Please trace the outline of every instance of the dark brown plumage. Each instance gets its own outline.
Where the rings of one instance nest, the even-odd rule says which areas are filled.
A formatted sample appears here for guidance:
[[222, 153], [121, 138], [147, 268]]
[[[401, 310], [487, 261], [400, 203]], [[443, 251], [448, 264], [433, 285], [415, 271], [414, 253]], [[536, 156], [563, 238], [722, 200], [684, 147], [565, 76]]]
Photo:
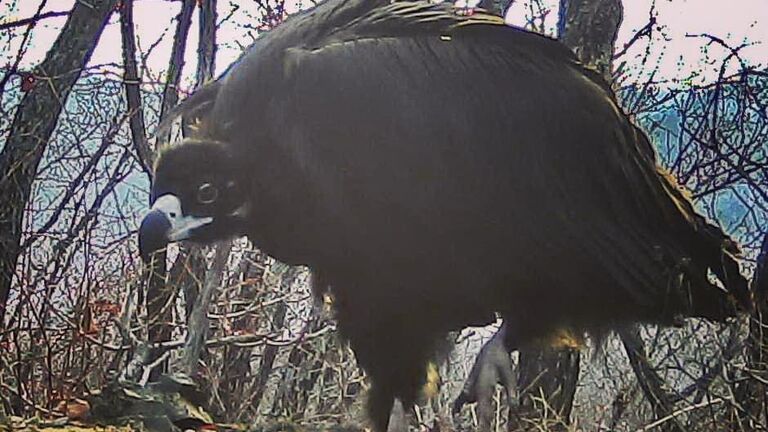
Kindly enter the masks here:
[[[494, 311], [503, 314], [511, 336], [522, 343], [561, 327], [587, 330], [640, 321], [666, 324], [689, 315], [721, 320], [736, 313], [736, 303], [749, 304], [746, 284], [733, 257], [734, 247], [721, 230], [697, 215], [680, 190], [659, 172], [651, 144], [618, 108], [608, 86], [596, 75], [580, 66], [568, 50], [553, 40], [502, 24], [501, 18], [478, 13], [470, 17], [456, 15], [450, 6], [416, 2], [381, 3], [368, 0], [331, 0], [265, 34], [218, 80], [187, 100], [175, 113], [201, 117], [195, 141], [175, 146], [160, 157], [153, 186], [154, 208], [141, 227], [140, 239], [143, 255], [173, 239], [207, 240], [245, 234], [261, 249], [288, 263], [310, 265], [334, 290], [340, 331], [349, 341], [373, 381], [369, 410], [377, 430], [384, 430], [394, 396], [408, 404], [414, 401], [437, 340], [448, 330], [491, 321]], [[723, 289], [707, 280], [709, 269], [720, 279]]]

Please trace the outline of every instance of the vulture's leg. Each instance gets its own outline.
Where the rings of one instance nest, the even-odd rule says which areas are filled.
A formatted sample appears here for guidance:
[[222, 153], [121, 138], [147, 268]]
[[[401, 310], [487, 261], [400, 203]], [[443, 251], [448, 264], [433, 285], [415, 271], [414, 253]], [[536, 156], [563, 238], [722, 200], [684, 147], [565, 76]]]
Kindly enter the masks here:
[[408, 432], [408, 422], [406, 414], [406, 409], [403, 403], [399, 398], [389, 397], [392, 402], [385, 406], [385, 400], [388, 398], [383, 394], [372, 392], [369, 396], [369, 411], [374, 430], [378, 432]]
[[408, 432], [408, 426], [407, 419], [405, 413], [405, 409], [402, 403], [399, 398], [395, 398], [390, 411], [389, 422], [387, 428], [387, 432]]
[[510, 352], [514, 347], [508, 335], [506, 323], [502, 323], [502, 327], [497, 332], [481, 349], [459, 396], [453, 404], [453, 413], [457, 414], [466, 403], [477, 403], [479, 430], [484, 432], [490, 430], [493, 413], [492, 400], [496, 384], [500, 384], [504, 387], [508, 404], [511, 407], [515, 392], [516, 381], [513, 373]]
[[517, 348], [509, 349], [513, 346], [509, 340], [509, 335], [507, 334], [505, 339], [504, 350], [500, 350], [496, 355], [496, 367], [499, 375], [497, 380], [505, 390], [506, 401], [508, 408], [508, 430], [512, 430], [517, 428], [517, 422], [514, 420], [519, 413], [517, 405], [518, 401], [517, 392], [517, 378], [513, 371], [513, 367], [510, 354], [512, 350]]
[[[433, 341], [439, 336], [429, 331], [421, 332], [414, 330], [411, 321], [403, 321], [398, 318], [378, 325], [371, 330], [379, 332], [379, 336], [384, 335], [385, 343], [375, 344], [367, 337], [370, 333], [365, 329], [361, 331], [362, 326], [355, 327], [355, 333], [362, 333], [359, 339], [351, 339], [352, 345], [358, 355], [358, 360], [366, 370], [372, 385], [368, 392], [367, 410], [374, 432], [407, 431], [407, 418], [420, 394], [427, 379], [428, 364], [435, 350]], [[385, 358], [381, 357], [383, 353], [396, 353]]]
[[368, 396], [368, 411], [374, 432], [408, 432], [408, 421], [407, 412], [412, 406], [394, 395], [386, 386], [378, 387], [378, 389], [375, 384], [371, 389]]
[[367, 409], [374, 431], [379, 432], [389, 431], [390, 420], [393, 415], [394, 408], [396, 407], [394, 394], [387, 389], [380, 387], [375, 383], [368, 393]]

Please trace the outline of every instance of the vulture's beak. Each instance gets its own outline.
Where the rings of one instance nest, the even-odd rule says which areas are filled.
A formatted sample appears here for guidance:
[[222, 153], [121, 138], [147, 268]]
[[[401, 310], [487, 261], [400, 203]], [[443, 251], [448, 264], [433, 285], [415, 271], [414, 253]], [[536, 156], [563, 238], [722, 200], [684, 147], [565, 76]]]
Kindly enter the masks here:
[[182, 213], [180, 200], [174, 195], [169, 194], [161, 196], [157, 199], [150, 210], [143, 219], [139, 229], [139, 251], [142, 259], [146, 264], [151, 257], [152, 253], [164, 248], [168, 243], [188, 239], [192, 236], [192, 231], [212, 222], [213, 217], [202, 217], [186, 216]]

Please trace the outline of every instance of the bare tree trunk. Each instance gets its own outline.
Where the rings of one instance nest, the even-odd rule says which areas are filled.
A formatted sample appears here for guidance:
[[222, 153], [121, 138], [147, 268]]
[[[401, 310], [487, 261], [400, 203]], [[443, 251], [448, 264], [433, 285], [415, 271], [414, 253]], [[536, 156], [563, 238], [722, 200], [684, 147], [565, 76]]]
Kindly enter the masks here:
[[24, 212], [28, 203], [37, 169], [61, 111], [72, 87], [88, 62], [109, 16], [115, 8], [118, 0], [94, 0], [87, 2], [76, 2], [59, 36], [40, 65], [35, 68], [34, 77], [36, 84], [24, 97], [16, 112], [6, 143], [0, 155], [0, 194], [3, 198], [0, 202], [0, 334], [4, 328], [5, 311], [14, 276], [17, 259], [22, 251], [20, 245]]
[[[245, 410], [251, 405], [242, 399], [252, 378], [251, 369], [251, 355], [254, 349], [250, 347], [227, 346], [222, 363], [228, 365], [222, 372], [220, 380], [220, 392], [224, 400], [222, 405], [234, 408], [222, 413], [229, 422], [241, 421], [246, 415], [254, 414]], [[257, 250], [252, 249], [244, 253], [241, 259], [241, 268], [240, 272], [242, 276], [241, 289], [237, 297], [243, 299], [252, 299], [257, 300], [264, 285], [263, 279], [268, 256]], [[244, 314], [232, 320], [232, 328], [238, 330], [258, 328], [259, 317], [255, 314]]]
[[[266, 345], [262, 354], [259, 369], [259, 374], [256, 382], [254, 386], [255, 391], [251, 399], [251, 404], [255, 411], [257, 411], [265, 393], [268, 380], [272, 372], [275, 360], [278, 353], [278, 347], [273, 345]], [[289, 266], [282, 275], [280, 286], [280, 293], [288, 293], [300, 272], [300, 267]], [[270, 321], [277, 330], [283, 327], [287, 310], [287, 306], [285, 302], [280, 302], [276, 307], [275, 311]]]
[[613, 65], [612, 61], [616, 39], [623, 16], [623, 11], [621, 0], [560, 0], [560, 6], [558, 20], [558, 39], [571, 49], [575, 53], [582, 63], [597, 70], [610, 82]]
[[122, 46], [122, 55], [124, 70], [124, 82], [128, 111], [130, 118], [130, 128], [133, 142], [141, 167], [148, 176], [152, 176], [152, 165], [154, 158], [148, 143], [140, 91], [140, 82], [136, 58], [136, 50], [135, 31], [133, 17], [133, 0], [122, 0], [120, 8], [120, 15]]
[[[560, 0], [558, 23], [558, 39], [573, 50], [584, 64], [597, 70], [610, 82], [611, 78], [612, 60], [615, 41], [622, 18], [622, 8], [620, 0]], [[566, 424], [569, 420], [579, 372], [580, 352], [570, 349], [547, 349], [525, 348], [520, 352], [520, 368], [519, 387], [521, 391], [521, 403], [531, 406], [531, 397], [544, 396], [551, 407]]]
[[[148, 336], [149, 342], [156, 342], [170, 339], [172, 328], [169, 324], [172, 320], [172, 310], [171, 305], [176, 292], [173, 286], [166, 283], [166, 252], [162, 251], [155, 254], [150, 266], [146, 299], [148, 322]], [[161, 117], [173, 107], [178, 101], [178, 88], [184, 63], [184, 58], [191, 20], [195, 5], [195, 0], [184, 0], [178, 18], [178, 23], [174, 37], [174, 42], [168, 68], [168, 79], [165, 84], [161, 106]], [[170, 131], [164, 136], [158, 137], [158, 147], [168, 142], [170, 138]], [[162, 354], [160, 350], [156, 350], [149, 360], [152, 361]], [[153, 379], [162, 371], [159, 367], [153, 374]]]
[[[633, 370], [636, 376], [643, 393], [650, 404], [656, 417], [661, 418], [669, 415], [674, 412], [674, 402], [663, 386], [663, 381], [656, 373], [649, 363], [646, 350], [642, 339], [638, 329], [635, 325], [619, 331], [619, 334]], [[686, 429], [673, 417], [663, 425], [662, 430], [674, 431], [678, 431], [682, 432]]]
[[[579, 374], [580, 354], [579, 350], [568, 348], [535, 348], [529, 347], [520, 350], [520, 361], [518, 386], [520, 390], [520, 404], [530, 410], [536, 405], [538, 414], [542, 419], [549, 419], [553, 422], [547, 426], [553, 429], [559, 428], [569, 423]], [[546, 402], [546, 406], [537, 406], [536, 398], [543, 398]]]
[[[210, 300], [198, 298], [198, 293], [203, 290], [209, 289], [205, 286], [200, 287], [199, 280], [205, 280], [207, 284], [212, 269], [206, 272], [205, 262], [200, 246], [191, 244], [184, 244], [180, 249], [177, 261], [172, 269], [168, 286], [178, 293], [179, 287], [184, 293], [187, 306], [187, 320], [190, 333], [193, 327], [193, 306], [203, 301], [206, 306], [205, 314]], [[200, 0], [199, 35], [197, 53], [198, 53], [195, 88], [198, 88], [213, 78], [215, 67], [215, 58], [216, 48], [215, 44], [216, 28], [216, 0]], [[232, 247], [232, 242], [223, 242], [215, 246], [215, 256], [219, 256], [221, 248], [226, 248], [228, 254]], [[186, 358], [188, 368], [191, 372], [198, 359]], [[203, 345], [196, 353], [198, 357], [206, 352]], [[178, 263], [185, 264], [177, 268]], [[202, 295], [211, 296], [210, 292]]]
[[[323, 368], [323, 363], [319, 356], [314, 341], [309, 341], [305, 343], [299, 343], [291, 349], [288, 359], [288, 365], [283, 369], [278, 397], [275, 398], [273, 413], [291, 418], [299, 417], [305, 413], [311, 393]], [[314, 312], [307, 327], [310, 333], [317, 331], [322, 325], [321, 312]]]
[[[124, 74], [123, 78], [132, 140], [139, 163], [145, 173], [151, 177], [154, 153], [149, 144], [146, 129], [141, 96], [140, 79], [138, 72], [135, 28], [133, 17], [133, 0], [123, 0], [120, 4], [120, 16], [122, 51]], [[128, 358], [128, 364], [124, 372], [124, 378], [131, 379], [138, 379], [140, 372], [136, 366], [142, 366], [142, 361], [149, 361], [149, 348], [145, 345], [138, 344], [136, 340], [130, 338], [129, 329], [130, 313], [125, 318], [126, 322], [122, 329], [123, 339], [134, 342], [134, 350]], [[153, 264], [150, 271], [148, 285], [161, 284], [165, 270], [163, 258], [163, 264]]]
[[[184, 58], [186, 51], [186, 45], [191, 25], [191, 19], [195, 8], [196, 0], [183, 0], [181, 10], [177, 18], [178, 23], [174, 37], [174, 41], [168, 68], [168, 79], [165, 84], [163, 94], [161, 112], [161, 117], [177, 104], [179, 99], [178, 90], [182, 72], [185, 62]], [[167, 143], [170, 136], [158, 137], [162, 143]]]
[[746, 430], [758, 429], [760, 424], [764, 428], [768, 419], [768, 365], [768, 333], [765, 319], [768, 315], [768, 233], [764, 238], [758, 258], [752, 285], [753, 294], [755, 299], [755, 310], [750, 318], [749, 335], [746, 344], [747, 363], [745, 368], [748, 373], [745, 382], [736, 391], [737, 406], [741, 408], [738, 413], [739, 429]]
[[208, 331], [208, 320], [207, 315], [211, 299], [216, 288], [220, 285], [226, 268], [226, 264], [232, 248], [232, 240], [226, 240], [216, 244], [216, 249], [212, 266], [206, 273], [203, 286], [188, 317], [188, 326], [183, 355], [183, 371], [191, 377], [197, 370], [198, 359], [205, 343]]
[[[215, 69], [215, 58], [216, 48], [215, 44], [216, 28], [216, 0], [201, 0], [200, 5], [199, 34], [197, 53], [198, 53], [195, 90], [213, 78]], [[181, 247], [177, 262], [186, 264], [177, 269], [175, 263], [172, 273], [176, 273], [178, 283], [173, 285], [181, 288], [184, 293], [187, 306], [187, 313], [191, 312], [191, 307], [196, 301], [196, 297], [200, 287], [196, 281], [200, 280], [199, 276], [205, 274], [205, 261], [202, 256], [202, 252], [199, 246], [191, 244], [186, 244]]]
[[[614, 45], [622, 19], [623, 11], [621, 0], [560, 0], [560, 10], [558, 20], [558, 37], [566, 45], [573, 50], [582, 63], [600, 73], [608, 82], [612, 82]], [[621, 330], [620, 335], [631, 365], [635, 373], [641, 388], [652, 407], [656, 416], [661, 417], [668, 415], [674, 411], [674, 402], [664, 389], [663, 381], [649, 363], [645, 347], [636, 326]], [[674, 419], [663, 426], [668, 430], [684, 430], [678, 421]]]
[[213, 78], [215, 71], [216, 33], [216, 23], [217, 15], [216, 10], [217, 4], [217, 0], [201, 0], [200, 7], [199, 41], [197, 50], [198, 58], [196, 77], [196, 88], [201, 86]]
[[507, 9], [512, 2], [512, 0], [481, 0], [479, 4], [480, 7], [490, 12], [503, 17]]

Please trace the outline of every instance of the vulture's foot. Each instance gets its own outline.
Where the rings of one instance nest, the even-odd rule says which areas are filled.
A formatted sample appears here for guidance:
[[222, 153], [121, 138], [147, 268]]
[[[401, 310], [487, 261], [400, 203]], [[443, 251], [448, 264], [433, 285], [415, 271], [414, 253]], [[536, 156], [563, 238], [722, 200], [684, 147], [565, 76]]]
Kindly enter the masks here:
[[513, 372], [510, 352], [505, 342], [506, 328], [503, 324], [501, 329], [483, 346], [478, 355], [460, 394], [454, 402], [452, 411], [454, 415], [458, 414], [466, 403], [477, 403], [478, 430], [483, 432], [491, 430], [491, 424], [493, 417], [493, 406], [492, 402], [496, 384], [501, 384], [504, 388], [510, 411], [510, 422], [517, 412], [516, 405], [513, 401], [516, 390], [516, 382]]

